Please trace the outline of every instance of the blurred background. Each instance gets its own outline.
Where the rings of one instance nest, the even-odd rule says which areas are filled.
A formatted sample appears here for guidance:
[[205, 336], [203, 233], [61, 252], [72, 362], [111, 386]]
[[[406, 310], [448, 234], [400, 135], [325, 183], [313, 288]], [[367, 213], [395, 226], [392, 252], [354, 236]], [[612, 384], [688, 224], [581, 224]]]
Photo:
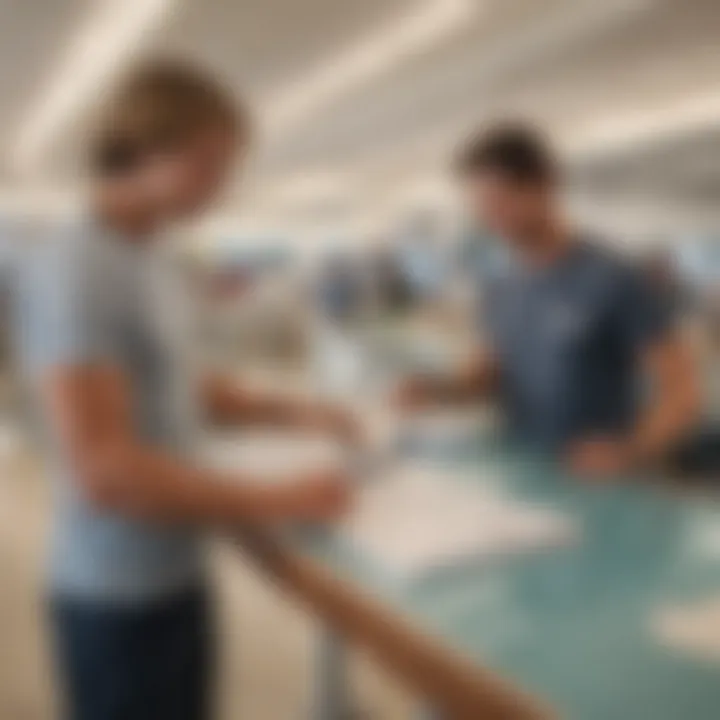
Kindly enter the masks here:
[[[165, 55], [195, 60], [221, 77], [254, 112], [256, 133], [250, 166], [235, 178], [222, 204], [182, 237], [183, 254], [202, 308], [202, 345], [211, 361], [235, 371], [315, 372], [326, 323], [355, 328], [376, 317], [402, 318], [403, 333], [422, 328], [429, 354], [461, 354], [471, 335], [465, 284], [468, 266], [491, 267], [495, 242], [466, 220], [448, 172], [453, 149], [478, 125], [495, 118], [530, 118], [556, 141], [568, 167], [567, 202], [576, 221], [662, 277], [668, 275], [683, 288], [683, 312], [703, 366], [711, 367], [720, 329], [720, 4], [714, 0], [144, 0], [0, 0], [0, 266], [9, 279], [15, 254], [48, 230], [73, 221], [84, 186], [76, 163], [85, 129], [99, 98], [139, 57]], [[48, 680], [37, 596], [46, 496], [32, 450], [32, 421], [13, 370], [7, 286], [0, 295], [0, 465], [0, 636], [13, 653], [0, 652], [0, 719], [52, 718], [52, 689]], [[306, 621], [219, 551], [228, 642], [227, 718], [236, 717], [241, 703], [248, 718], [290, 718], [307, 690], [303, 667], [309, 630]], [[357, 670], [379, 717], [404, 717], [403, 695], [365, 665]], [[269, 653], [268, 636], [282, 640]]]

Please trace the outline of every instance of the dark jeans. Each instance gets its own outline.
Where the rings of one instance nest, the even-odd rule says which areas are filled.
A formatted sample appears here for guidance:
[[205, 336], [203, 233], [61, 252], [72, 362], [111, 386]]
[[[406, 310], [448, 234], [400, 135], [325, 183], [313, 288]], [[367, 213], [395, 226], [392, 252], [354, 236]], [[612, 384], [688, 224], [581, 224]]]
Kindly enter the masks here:
[[64, 720], [208, 720], [211, 715], [211, 691], [212, 633], [207, 590], [196, 588], [151, 604], [127, 607], [57, 598], [52, 599], [51, 614], [61, 692], [65, 703]]

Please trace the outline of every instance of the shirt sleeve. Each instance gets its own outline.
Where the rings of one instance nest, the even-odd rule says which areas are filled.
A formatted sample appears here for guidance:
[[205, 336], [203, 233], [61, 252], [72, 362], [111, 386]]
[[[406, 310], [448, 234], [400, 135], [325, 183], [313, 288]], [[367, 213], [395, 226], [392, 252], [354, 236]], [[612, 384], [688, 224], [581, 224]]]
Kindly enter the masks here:
[[21, 303], [20, 320], [24, 362], [31, 373], [38, 374], [57, 366], [89, 364], [108, 359], [112, 354], [111, 331], [105, 314], [102, 294], [98, 293], [98, 284], [86, 262], [75, 254], [65, 256], [57, 252], [41, 253], [33, 260], [27, 271]]
[[674, 324], [672, 310], [639, 271], [633, 268], [625, 268], [620, 279], [617, 313], [621, 330], [628, 343], [636, 350], [640, 351], [666, 338], [670, 333]]

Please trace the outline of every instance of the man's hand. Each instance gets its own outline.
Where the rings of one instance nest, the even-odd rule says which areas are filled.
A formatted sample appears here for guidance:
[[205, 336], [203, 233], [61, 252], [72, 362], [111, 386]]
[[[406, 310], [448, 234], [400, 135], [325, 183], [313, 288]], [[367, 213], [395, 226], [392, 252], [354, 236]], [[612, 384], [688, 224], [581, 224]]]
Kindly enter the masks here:
[[327, 433], [343, 442], [355, 445], [360, 443], [362, 439], [360, 423], [353, 413], [341, 407], [332, 406], [318, 408], [312, 412], [309, 422], [310, 426]]
[[575, 443], [571, 446], [566, 456], [566, 463], [568, 468], [573, 474], [593, 478], [604, 478], [616, 476], [627, 471], [632, 467], [634, 460], [634, 455], [628, 443], [616, 438], [592, 438]]
[[293, 483], [271, 488], [272, 501], [276, 508], [278, 517], [283, 520], [317, 522], [331, 522], [341, 519], [350, 510], [352, 502], [352, 487], [348, 478], [340, 472], [325, 471], [305, 474]]
[[392, 394], [392, 404], [398, 409], [402, 411], [410, 411], [422, 409], [433, 402], [433, 398], [435, 394], [433, 385], [426, 377], [420, 376], [413, 376], [404, 379], [397, 387]]
[[497, 385], [500, 369], [497, 361], [494, 356], [485, 351], [476, 354], [454, 372], [442, 377], [422, 374], [408, 377], [399, 384], [392, 396], [392, 402], [397, 409], [407, 411], [422, 410], [434, 405], [452, 405], [470, 403], [487, 400], [491, 395]]

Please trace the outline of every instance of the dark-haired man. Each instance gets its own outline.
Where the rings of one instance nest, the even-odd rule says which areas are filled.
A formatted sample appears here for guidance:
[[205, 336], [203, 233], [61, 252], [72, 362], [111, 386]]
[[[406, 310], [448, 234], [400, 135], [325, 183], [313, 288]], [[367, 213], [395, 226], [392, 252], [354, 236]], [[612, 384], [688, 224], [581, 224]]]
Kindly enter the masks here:
[[557, 160], [543, 138], [530, 127], [504, 124], [474, 138], [459, 155], [457, 170], [473, 214], [483, 226], [506, 243], [511, 260], [507, 271], [484, 287], [483, 318], [491, 343], [463, 372], [445, 380], [413, 377], [400, 387], [398, 401], [409, 408], [436, 401], [497, 395], [502, 404], [511, 434], [520, 442], [562, 457], [574, 473], [593, 475], [614, 475], [663, 456], [694, 423], [698, 409], [696, 377], [687, 351], [663, 309], [636, 270], [617, 256], [574, 231], [567, 223], [558, 196], [560, 173]]

